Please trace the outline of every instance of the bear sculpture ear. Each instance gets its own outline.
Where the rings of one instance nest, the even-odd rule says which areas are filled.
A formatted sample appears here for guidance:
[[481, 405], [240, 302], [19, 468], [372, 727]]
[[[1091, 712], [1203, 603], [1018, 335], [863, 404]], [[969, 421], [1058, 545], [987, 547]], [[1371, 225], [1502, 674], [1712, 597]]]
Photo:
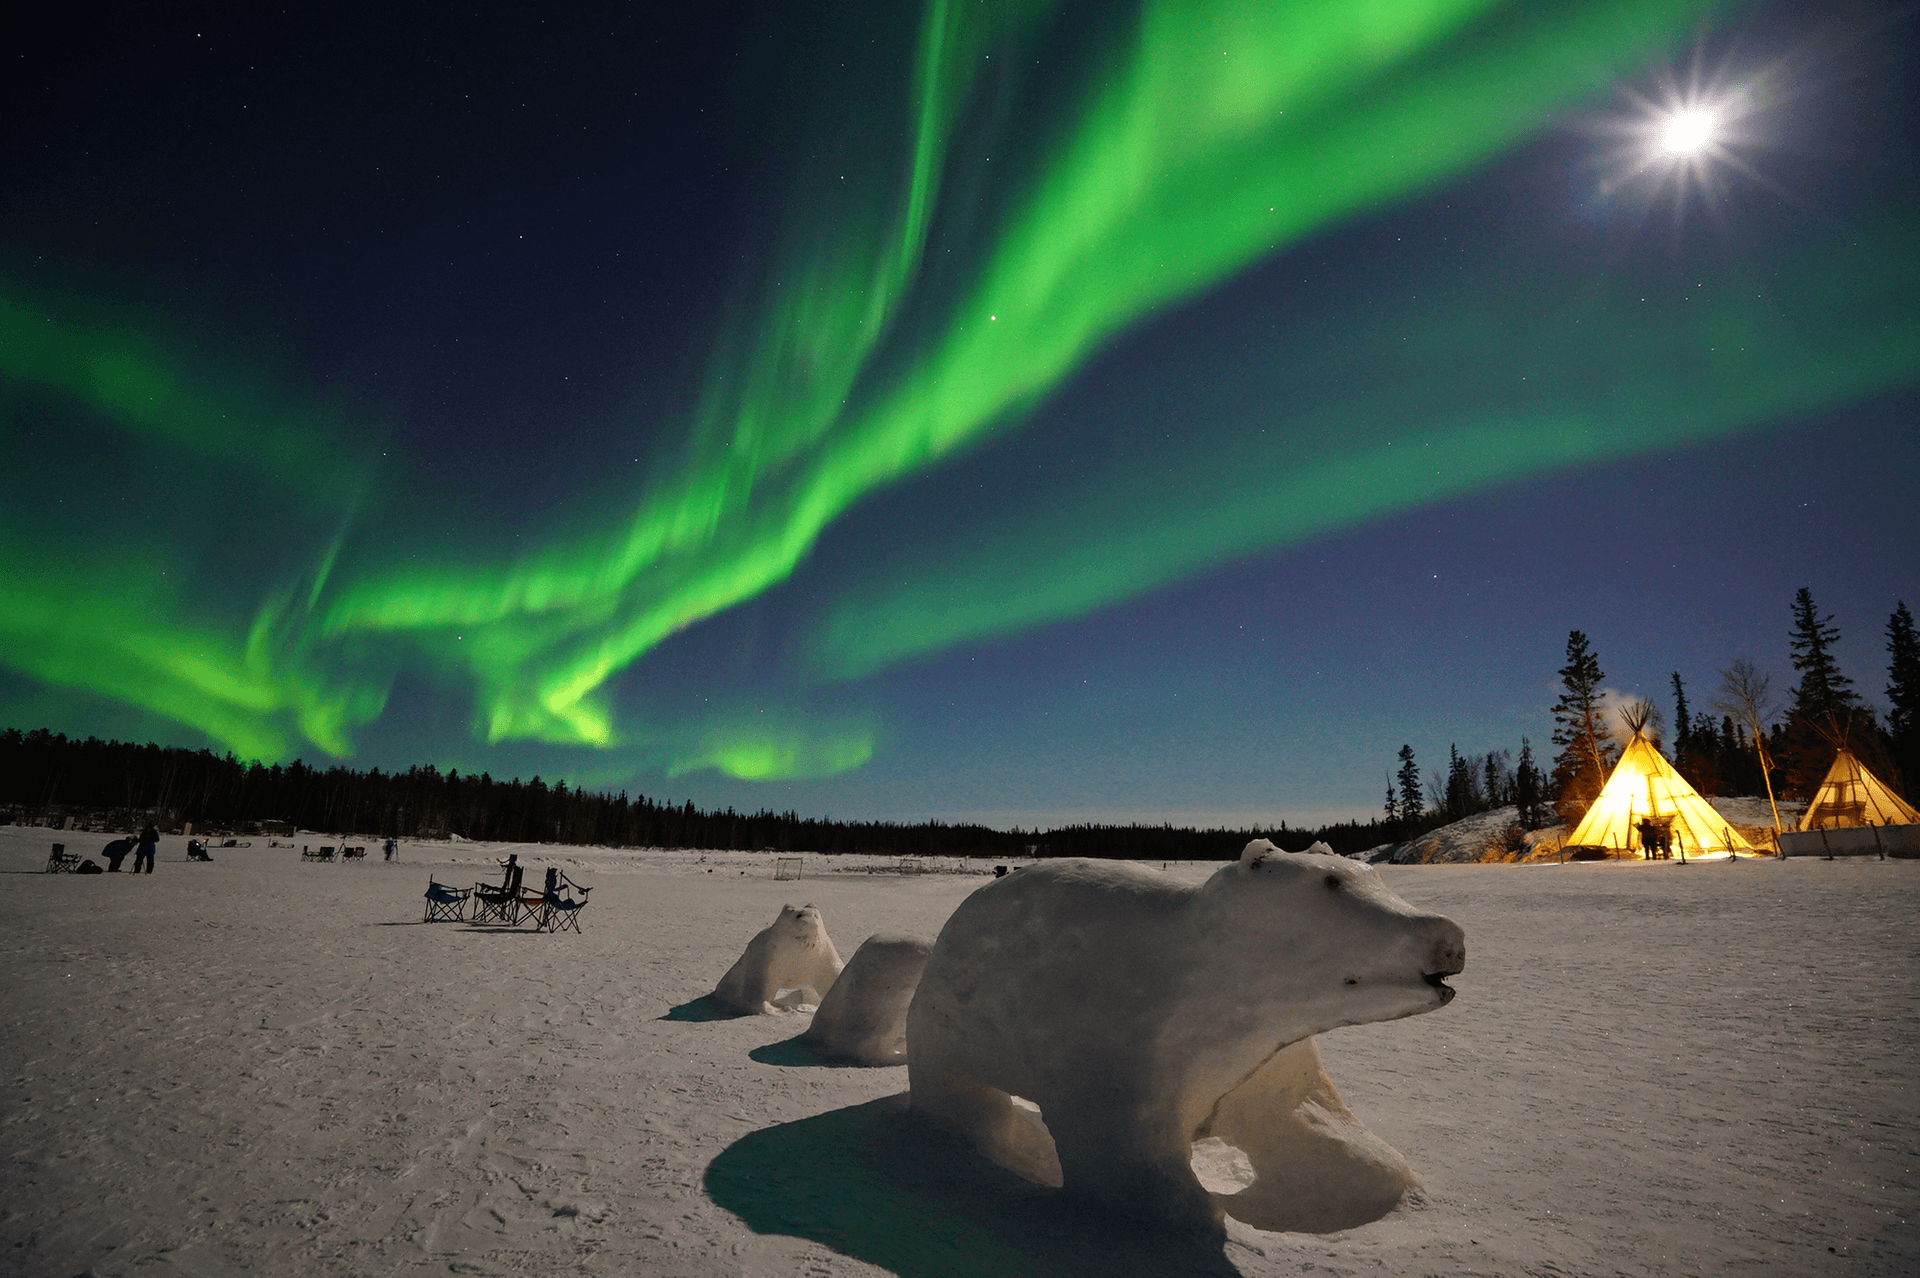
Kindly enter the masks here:
[[1271, 841], [1263, 838], [1250, 841], [1244, 848], [1239, 858], [1241, 862], [1256, 865], [1268, 855], [1281, 851]]

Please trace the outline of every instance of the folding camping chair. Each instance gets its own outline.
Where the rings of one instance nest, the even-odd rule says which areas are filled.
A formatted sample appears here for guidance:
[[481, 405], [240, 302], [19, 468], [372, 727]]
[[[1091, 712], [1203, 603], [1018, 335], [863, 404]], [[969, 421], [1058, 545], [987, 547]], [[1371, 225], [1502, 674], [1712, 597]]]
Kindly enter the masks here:
[[504, 881], [498, 885], [477, 882], [472, 890], [475, 907], [471, 923], [500, 923], [510, 926], [518, 923], [524, 915], [526, 906], [521, 894], [521, 879], [525, 868], [518, 864], [517, 855], [501, 863]]
[[523, 902], [534, 915], [536, 930], [554, 932], [569, 930], [579, 932], [579, 912], [585, 908], [591, 888], [580, 887], [558, 871], [550, 871], [547, 890], [537, 897], [524, 897]]
[[426, 906], [423, 922], [446, 921], [464, 921], [465, 905], [470, 895], [469, 890], [449, 886], [430, 879], [429, 886], [425, 894]]
[[475, 924], [498, 923], [511, 926], [519, 921], [523, 909], [520, 893], [516, 891], [509, 891], [497, 885], [481, 883], [476, 885], [471, 891], [474, 907], [473, 916], [469, 921]]
[[77, 854], [65, 852], [65, 844], [54, 843], [45, 869], [45, 873], [72, 873], [78, 870], [81, 859]]

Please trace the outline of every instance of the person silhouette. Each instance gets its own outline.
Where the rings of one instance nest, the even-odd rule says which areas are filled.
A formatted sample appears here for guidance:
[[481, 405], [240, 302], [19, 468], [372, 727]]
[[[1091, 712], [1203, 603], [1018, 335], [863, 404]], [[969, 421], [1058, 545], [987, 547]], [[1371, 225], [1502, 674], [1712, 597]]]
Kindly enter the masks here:
[[138, 874], [144, 861], [146, 873], [151, 874], [153, 871], [159, 833], [153, 824], [149, 823], [141, 832], [138, 839], [132, 872]]

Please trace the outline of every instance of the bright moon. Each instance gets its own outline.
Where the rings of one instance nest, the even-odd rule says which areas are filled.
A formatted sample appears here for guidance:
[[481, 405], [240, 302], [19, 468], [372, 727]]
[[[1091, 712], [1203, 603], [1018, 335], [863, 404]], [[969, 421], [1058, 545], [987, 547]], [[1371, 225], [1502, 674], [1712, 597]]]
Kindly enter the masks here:
[[1670, 116], [1661, 127], [1659, 135], [1659, 147], [1667, 153], [1680, 156], [1696, 154], [1706, 148], [1713, 138], [1717, 122], [1715, 113], [1701, 109], [1687, 109]]

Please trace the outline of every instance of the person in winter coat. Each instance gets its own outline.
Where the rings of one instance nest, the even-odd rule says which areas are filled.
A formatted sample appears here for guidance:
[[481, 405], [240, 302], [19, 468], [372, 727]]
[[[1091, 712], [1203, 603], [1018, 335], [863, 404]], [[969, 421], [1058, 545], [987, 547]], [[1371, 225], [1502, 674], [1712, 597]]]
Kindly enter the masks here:
[[159, 833], [154, 825], [150, 823], [140, 832], [132, 873], [140, 873], [144, 861], [145, 872], [151, 875], [153, 871]]

